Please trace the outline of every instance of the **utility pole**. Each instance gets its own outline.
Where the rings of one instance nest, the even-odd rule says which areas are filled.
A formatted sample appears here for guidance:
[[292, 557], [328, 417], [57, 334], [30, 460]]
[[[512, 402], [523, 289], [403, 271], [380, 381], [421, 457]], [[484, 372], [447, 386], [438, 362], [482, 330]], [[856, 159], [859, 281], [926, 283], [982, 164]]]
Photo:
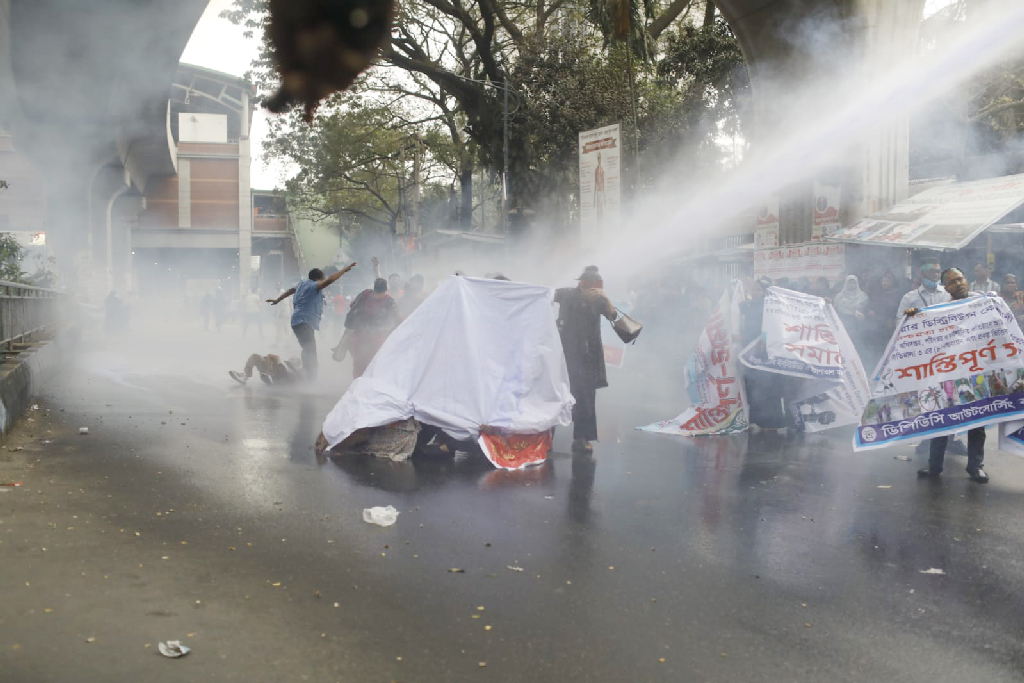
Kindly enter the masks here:
[[508, 99], [509, 93], [507, 76], [505, 77], [503, 89], [504, 93], [503, 116], [503, 161], [502, 190], [502, 220], [503, 232], [507, 235], [509, 231], [509, 222], [507, 201], [508, 187], [508, 158], [509, 154], [508, 150], [509, 144], [508, 121]]
[[416, 235], [420, 235], [420, 204], [421, 160], [422, 155], [420, 138], [417, 135], [414, 140], [413, 183], [413, 195], [411, 205], [411, 210], [409, 234]]

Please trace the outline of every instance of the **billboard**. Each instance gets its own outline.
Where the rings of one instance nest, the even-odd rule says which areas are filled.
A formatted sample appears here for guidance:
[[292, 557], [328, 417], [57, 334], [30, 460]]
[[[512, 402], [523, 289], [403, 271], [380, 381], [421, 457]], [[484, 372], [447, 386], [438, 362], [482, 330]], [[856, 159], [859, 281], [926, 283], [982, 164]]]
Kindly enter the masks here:
[[620, 217], [620, 154], [621, 148], [620, 125], [615, 124], [579, 133], [580, 206], [581, 236], [585, 239], [601, 237], [618, 224]]
[[772, 195], [758, 208], [754, 232], [756, 249], [777, 247], [779, 243], [779, 195]]

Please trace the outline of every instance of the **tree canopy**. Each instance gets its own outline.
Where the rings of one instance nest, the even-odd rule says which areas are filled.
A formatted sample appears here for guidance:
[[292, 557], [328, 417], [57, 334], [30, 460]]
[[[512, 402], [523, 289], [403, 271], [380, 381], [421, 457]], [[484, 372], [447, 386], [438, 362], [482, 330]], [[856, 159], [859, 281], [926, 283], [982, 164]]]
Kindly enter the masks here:
[[[510, 207], [546, 211], [554, 224], [570, 223], [578, 185], [577, 141], [579, 132], [619, 121], [623, 132], [623, 185], [628, 189], [646, 184], [666, 165], [684, 155], [688, 171], [705, 175], [719, 171], [726, 158], [718, 139], [739, 129], [742, 107], [749, 89], [740, 49], [725, 23], [714, 19], [713, 5], [699, 0], [424, 0], [403, 4], [381, 63], [368, 71], [349, 92], [334, 95], [323, 104], [312, 126], [306, 127], [295, 113], [273, 120], [269, 154], [295, 164], [299, 170], [287, 187], [295, 201], [316, 212], [338, 216], [342, 229], [395, 226], [398, 217], [408, 210], [416, 145], [421, 145], [420, 187], [433, 202], [443, 202], [447, 194], [449, 211], [433, 213], [468, 229], [479, 203], [497, 203], [504, 161], [505, 87], [508, 91], [508, 191]], [[226, 16], [251, 31], [266, 31], [266, 0], [237, 0]], [[277, 87], [267, 40], [249, 76], [265, 94]], [[483, 173], [486, 192], [474, 187], [474, 173]]]

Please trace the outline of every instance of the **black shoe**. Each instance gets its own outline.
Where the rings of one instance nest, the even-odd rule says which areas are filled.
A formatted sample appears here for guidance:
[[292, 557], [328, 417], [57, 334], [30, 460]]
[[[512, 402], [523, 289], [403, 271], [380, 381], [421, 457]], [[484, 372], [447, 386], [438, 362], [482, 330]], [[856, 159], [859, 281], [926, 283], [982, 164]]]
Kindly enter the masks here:
[[919, 478], [935, 478], [941, 475], [941, 471], [935, 471], [928, 468], [923, 468], [918, 470], [917, 474]]
[[955, 455], [967, 455], [967, 448], [963, 441], [952, 439], [950, 439], [947, 448], [948, 452]]
[[982, 484], [989, 482], [989, 477], [982, 468], [978, 468], [973, 470], [969, 469], [967, 471], [972, 481]]

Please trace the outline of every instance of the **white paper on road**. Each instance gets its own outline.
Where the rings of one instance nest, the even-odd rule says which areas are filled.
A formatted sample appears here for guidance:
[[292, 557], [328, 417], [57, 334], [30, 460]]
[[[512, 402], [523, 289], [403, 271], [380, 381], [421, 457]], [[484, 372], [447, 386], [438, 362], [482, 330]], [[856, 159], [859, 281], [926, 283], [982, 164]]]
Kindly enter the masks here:
[[389, 336], [361, 378], [357, 378], [326, 418], [322, 430], [331, 448], [358, 429], [379, 426], [412, 417], [440, 428], [457, 440], [476, 438], [483, 424], [516, 433], [536, 433], [570, 423], [573, 400], [569, 387], [567, 370], [553, 312], [554, 289], [521, 283], [450, 276]]

